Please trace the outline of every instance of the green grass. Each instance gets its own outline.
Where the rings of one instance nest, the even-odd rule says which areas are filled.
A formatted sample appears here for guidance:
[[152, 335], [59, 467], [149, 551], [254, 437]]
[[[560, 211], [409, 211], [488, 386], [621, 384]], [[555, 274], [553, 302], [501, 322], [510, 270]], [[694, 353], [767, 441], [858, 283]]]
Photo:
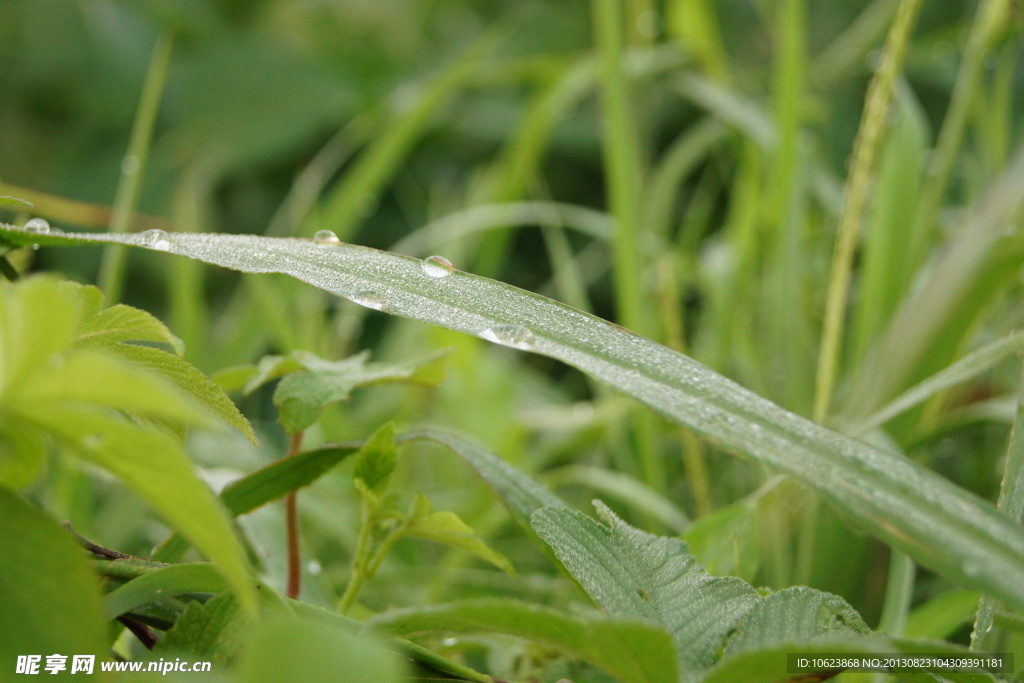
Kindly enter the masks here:
[[[167, 536], [151, 510], [177, 535], [156, 555], [166, 561], [208, 559], [199, 588], [172, 580], [177, 569], [69, 561], [11, 568], [0, 589], [36, 597], [64, 582], [85, 593], [75, 609], [89, 648], [108, 641], [97, 592], [81, 581], [97, 569], [110, 577], [102, 593], [139, 596], [129, 612], [195, 659], [222, 634], [220, 655], [241, 657], [226, 676], [246, 683], [322, 641], [344, 653], [379, 638], [417, 662], [413, 674], [552, 681], [681, 680], [774, 680], [786, 636], [814, 650], [828, 631], [834, 652], [927, 651], [921, 635], [947, 640], [937, 648], [1024, 653], [1024, 532], [1019, 528], [1020, 278], [1024, 247], [1018, 231], [1024, 185], [1019, 22], [1009, 0], [986, 0], [974, 8], [906, 0], [749, 3], [599, 1], [500, 8], [458, 2], [341, 10], [272, 0], [257, 7], [206, 7], [186, 17], [115, 6], [123, 40], [101, 41], [102, 11], [88, 2], [50, 17], [30, 3], [11, 12], [0, 49], [13, 59], [0, 119], [12, 134], [0, 141], [0, 193], [34, 201], [0, 206], [5, 223], [43, 216], [67, 235], [2, 230], [4, 274], [57, 271], [164, 319], [170, 332], [134, 309], [111, 309], [133, 321], [112, 345], [86, 348], [55, 306], [23, 304], [38, 279], [0, 288], [7, 324], [0, 331], [0, 485], [18, 492], [11, 536], [66, 552], [56, 519], [104, 546], [145, 558]], [[333, 364], [368, 349], [379, 367], [398, 368], [446, 348], [445, 378], [371, 386]], [[87, 349], [122, 379], [78, 393], [57, 372]], [[216, 419], [247, 430], [205, 373], [235, 392], [245, 372], [264, 372], [271, 385], [231, 394], [263, 446], [209, 426]], [[694, 645], [672, 615], [694, 600], [706, 601], [705, 645]], [[178, 465], [166, 486], [154, 485], [139, 443], [156, 445]], [[395, 681], [402, 663], [371, 642], [364, 657], [368, 674]], [[242, 478], [215, 503], [184, 464], [185, 453], [209, 481]], [[296, 490], [301, 533], [289, 534], [276, 500]], [[34, 413], [29, 397], [47, 395], [67, 407], [64, 420]], [[135, 460], [108, 448], [89, 456], [93, 432], [114, 435]], [[165, 409], [131, 394], [144, 381], [175, 399]], [[457, 269], [437, 278], [421, 267], [431, 253], [449, 257]], [[131, 658], [168, 656], [125, 637], [115, 647]], [[151, 246], [140, 229], [170, 232], [168, 248], [123, 250], [120, 245]], [[695, 595], [659, 570], [658, 557], [700, 587]], [[184, 358], [150, 347], [117, 347], [133, 340], [185, 346]], [[373, 433], [379, 460], [346, 457]], [[206, 511], [192, 517], [172, 500], [184, 490]], [[61, 616], [37, 640], [59, 652]], [[77, 464], [84, 454], [122, 479], [113, 481]], [[243, 631], [269, 643], [261, 653], [231, 639]], [[732, 598], [716, 591], [703, 569], [727, 576]], [[68, 344], [21, 351], [58, 330]], [[301, 603], [277, 595], [296, 580], [301, 565]], [[338, 247], [309, 241], [321, 229], [337, 232]], [[860, 640], [860, 619], [888, 640]], [[831, 626], [803, 619], [826, 605]], [[240, 545], [226, 528], [226, 514], [238, 518]], [[381, 442], [386, 423], [397, 425], [395, 445]], [[310, 677], [332, 663], [307, 656]], [[266, 616], [284, 608], [297, 612], [292, 622]], [[237, 611], [231, 593], [261, 612]], [[342, 599], [349, 619], [326, 614]], [[126, 148], [139, 172], [123, 174]]]

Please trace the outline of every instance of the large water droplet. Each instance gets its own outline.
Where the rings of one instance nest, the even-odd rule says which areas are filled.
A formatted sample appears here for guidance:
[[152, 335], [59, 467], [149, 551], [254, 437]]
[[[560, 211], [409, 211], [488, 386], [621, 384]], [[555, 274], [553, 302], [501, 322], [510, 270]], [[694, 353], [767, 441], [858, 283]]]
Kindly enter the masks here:
[[33, 218], [26, 222], [23, 229], [27, 232], [39, 234], [49, 234], [51, 229], [47, 220], [42, 218]]
[[510, 347], [524, 350], [528, 350], [533, 348], [535, 341], [535, 337], [532, 331], [521, 325], [498, 325], [484, 330], [478, 335], [483, 339]]
[[385, 298], [376, 292], [368, 291], [362, 291], [354, 294], [348, 297], [353, 302], [365, 307], [375, 310], [382, 310], [387, 303]]
[[171, 246], [171, 241], [168, 233], [160, 229], [151, 229], [142, 233], [141, 235], [144, 246], [161, 251], [168, 251]]
[[422, 261], [421, 266], [424, 273], [433, 278], [444, 278], [451, 274], [454, 270], [453, 264], [448, 260], [440, 256], [434, 255], [428, 257]]
[[331, 246], [336, 245], [340, 245], [341, 241], [333, 231], [329, 230], [320, 230], [315, 233], [313, 237], [314, 243]]

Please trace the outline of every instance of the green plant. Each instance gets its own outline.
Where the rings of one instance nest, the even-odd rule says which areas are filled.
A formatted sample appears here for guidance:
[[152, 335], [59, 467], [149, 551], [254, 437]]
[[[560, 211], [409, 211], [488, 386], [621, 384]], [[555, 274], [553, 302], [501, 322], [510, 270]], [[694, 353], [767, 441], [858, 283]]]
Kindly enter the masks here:
[[[212, 660], [219, 680], [378, 680], [439, 676], [476, 681], [776, 681], [793, 679], [786, 653], [1024, 653], [1021, 400], [1020, 213], [1024, 168], [1020, 134], [1020, 15], [1013, 0], [986, 0], [974, 7], [914, 0], [711, 2], [704, 0], [483, 3], [302, 3], [268, 0], [260, 3], [22, 3], [4, 17], [3, 177], [0, 209], [16, 226], [0, 226], [0, 272], [15, 284], [0, 286], [0, 589], [3, 662], [32, 651], [112, 654], [135, 661]], [[906, 680], [992, 680], [990, 673], [901, 671]], [[34, 269], [102, 283], [103, 294]], [[43, 221], [105, 231], [61, 233]], [[132, 134], [111, 145], [111, 121]]]

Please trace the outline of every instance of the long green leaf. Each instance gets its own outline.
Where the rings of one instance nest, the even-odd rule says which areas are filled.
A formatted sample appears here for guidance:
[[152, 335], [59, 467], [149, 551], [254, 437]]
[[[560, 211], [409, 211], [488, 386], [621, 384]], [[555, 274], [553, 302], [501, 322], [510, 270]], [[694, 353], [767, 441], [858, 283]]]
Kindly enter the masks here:
[[911, 555], [918, 562], [965, 585], [983, 590], [1019, 608], [1024, 608], [1024, 531], [986, 502], [903, 457], [867, 445], [794, 415], [683, 355], [602, 320], [546, 298], [501, 283], [454, 270], [441, 277], [424, 262], [359, 246], [241, 235], [175, 234], [158, 241], [143, 235], [84, 234], [44, 235], [26, 233], [13, 226], [2, 226], [0, 238], [16, 244], [66, 245], [114, 242], [154, 248], [246, 272], [284, 273], [372, 308], [475, 335], [491, 341], [557, 358], [606, 382], [672, 420], [717, 441], [723, 448], [751, 458], [806, 483], [871, 533]]
[[502, 633], [527, 638], [574, 654], [594, 664], [626, 683], [676, 683], [675, 657], [671, 640], [662, 628], [639, 621], [618, 621], [599, 614], [586, 616], [570, 615], [548, 608], [513, 600], [486, 598], [448, 604], [388, 611], [367, 621], [367, 629], [395, 635], [453, 631]]

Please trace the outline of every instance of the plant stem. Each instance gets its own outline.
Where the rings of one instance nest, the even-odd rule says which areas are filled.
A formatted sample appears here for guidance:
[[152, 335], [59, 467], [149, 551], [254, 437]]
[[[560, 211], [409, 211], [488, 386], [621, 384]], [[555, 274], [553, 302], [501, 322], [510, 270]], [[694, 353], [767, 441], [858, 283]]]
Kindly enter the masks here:
[[[285, 503], [287, 551], [288, 559], [288, 575], [286, 595], [288, 598], [297, 599], [301, 588], [301, 557], [300, 553], [297, 502], [297, 491], [292, 491], [286, 496]], [[301, 429], [291, 436], [287, 457], [292, 457], [300, 451], [304, 433]]]
[[869, 87], [867, 101], [855, 142], [851, 169], [844, 190], [845, 201], [838, 229], [828, 286], [817, 374], [813, 418], [820, 423], [827, 417], [835, 384], [844, 328], [845, 309], [850, 285], [853, 258], [864, 208], [868, 199], [869, 186], [883, 138], [895, 80], [901, 68], [912, 28], [921, 5], [921, 0], [903, 0], [887, 37], [880, 66]]
[[[173, 46], [173, 33], [165, 30], [158, 38], [147, 72], [140, 101], [131, 132], [128, 150], [122, 165], [122, 172], [115, 199], [110, 231], [116, 233], [127, 233], [136, 206], [145, 169], [158, 109], [166, 78]], [[106, 294], [108, 305], [115, 303], [120, 299], [123, 286], [125, 259], [125, 246], [111, 245], [105, 249], [100, 275], [100, 285]]]
[[352, 576], [339, 602], [338, 609], [339, 614], [347, 614], [363, 584], [369, 577], [366, 571], [373, 520], [371, 505], [364, 497], [362, 503], [362, 522], [352, 563]]

